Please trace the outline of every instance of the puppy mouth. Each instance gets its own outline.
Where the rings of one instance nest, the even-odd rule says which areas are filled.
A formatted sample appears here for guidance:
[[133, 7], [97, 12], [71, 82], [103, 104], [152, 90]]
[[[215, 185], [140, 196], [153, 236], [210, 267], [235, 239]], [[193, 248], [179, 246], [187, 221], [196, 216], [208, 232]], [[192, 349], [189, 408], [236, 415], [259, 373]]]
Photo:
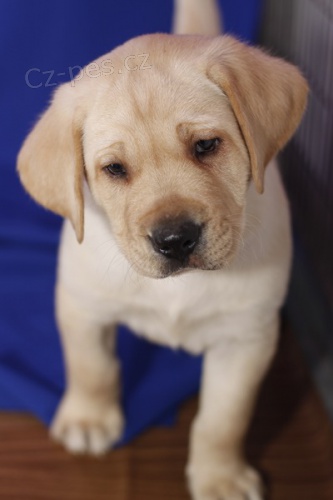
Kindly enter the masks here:
[[153, 223], [147, 231], [145, 227], [131, 245], [126, 245], [127, 249], [132, 249], [129, 253], [125, 252], [129, 261], [140, 275], [156, 279], [161, 279], [173, 276], [177, 276], [192, 271], [206, 271], [221, 270], [228, 266], [232, 259], [237, 247], [231, 225], [219, 224], [206, 217], [205, 219], [185, 214], [174, 218], [164, 217]]
[[191, 255], [187, 257], [182, 260], [170, 259], [164, 263], [163, 270], [163, 274], [166, 277], [172, 275], [178, 275], [191, 270], [198, 269], [204, 270], [207, 269], [202, 258], [197, 255]]
[[234, 253], [233, 248], [229, 249], [229, 244], [224, 245], [217, 250], [208, 246], [206, 241], [202, 240], [197, 246], [193, 252], [182, 258], [174, 258], [168, 257], [153, 249], [150, 241], [147, 249], [147, 245], [143, 254], [141, 254], [141, 258], [133, 258], [133, 255], [126, 255], [129, 261], [139, 274], [148, 278], [157, 279], [162, 279], [170, 277], [176, 277], [186, 273], [197, 271], [214, 271], [224, 269], [231, 260]]
[[175, 259], [164, 259], [159, 268], [159, 273], [158, 278], [166, 278], [172, 276], [179, 276], [179, 275], [197, 270], [206, 271], [212, 271], [224, 268], [224, 263], [221, 262], [217, 264], [218, 263], [207, 262], [203, 256], [198, 252], [180, 261]]

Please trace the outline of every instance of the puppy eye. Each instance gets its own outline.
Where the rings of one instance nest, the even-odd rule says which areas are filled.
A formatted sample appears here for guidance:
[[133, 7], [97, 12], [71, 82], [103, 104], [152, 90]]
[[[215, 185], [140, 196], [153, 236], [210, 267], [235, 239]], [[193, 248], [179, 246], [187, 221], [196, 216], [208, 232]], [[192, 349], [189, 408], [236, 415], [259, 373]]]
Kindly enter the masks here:
[[200, 140], [195, 143], [195, 154], [197, 155], [201, 155], [207, 153], [213, 152], [216, 148], [218, 145], [220, 141], [218, 138], [212, 138], [214, 139]]
[[119, 177], [123, 177], [126, 176], [126, 170], [122, 164], [118, 163], [113, 163], [108, 165], [103, 169], [113, 176]]

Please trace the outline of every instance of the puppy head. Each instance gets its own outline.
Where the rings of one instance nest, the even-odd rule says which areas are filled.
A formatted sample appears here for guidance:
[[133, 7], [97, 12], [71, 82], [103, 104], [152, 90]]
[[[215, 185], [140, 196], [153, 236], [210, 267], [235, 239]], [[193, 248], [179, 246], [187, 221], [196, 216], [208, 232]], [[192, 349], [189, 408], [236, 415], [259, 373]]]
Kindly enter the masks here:
[[[306, 102], [307, 86], [299, 72], [286, 62], [267, 56], [257, 49], [247, 47], [229, 37], [208, 38], [191, 36], [151, 35], [132, 40], [106, 56], [112, 61], [114, 72], [93, 79], [86, 75], [74, 85], [66, 84], [57, 91], [51, 105], [26, 140], [19, 155], [18, 167], [23, 184], [38, 202], [71, 220], [79, 241], [83, 239], [83, 208], [82, 183], [85, 176], [95, 201], [105, 212], [120, 247], [134, 268], [143, 275], [159, 278], [190, 268], [219, 269], [227, 265], [236, 253], [242, 230], [242, 219], [249, 182], [254, 181], [259, 193], [263, 191], [264, 167], [290, 137], [300, 121]], [[135, 55], [149, 54], [149, 66], [128, 69], [124, 62]], [[98, 68], [104, 64], [105, 57], [96, 61]]]

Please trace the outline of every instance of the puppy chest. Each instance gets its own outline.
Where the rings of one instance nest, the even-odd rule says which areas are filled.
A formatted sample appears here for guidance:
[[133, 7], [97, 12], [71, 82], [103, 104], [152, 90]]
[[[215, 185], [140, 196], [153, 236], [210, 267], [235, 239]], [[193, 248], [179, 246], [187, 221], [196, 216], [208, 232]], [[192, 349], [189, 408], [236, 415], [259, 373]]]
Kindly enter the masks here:
[[161, 302], [158, 297], [148, 296], [144, 297], [140, 296], [133, 298], [127, 305], [120, 315], [120, 322], [127, 325], [137, 334], [157, 343], [174, 348], [182, 348], [194, 353], [200, 353], [221, 334], [222, 313], [218, 307], [209, 307], [209, 304], [203, 303], [199, 300], [189, 304], [181, 300], [174, 300], [170, 298]]

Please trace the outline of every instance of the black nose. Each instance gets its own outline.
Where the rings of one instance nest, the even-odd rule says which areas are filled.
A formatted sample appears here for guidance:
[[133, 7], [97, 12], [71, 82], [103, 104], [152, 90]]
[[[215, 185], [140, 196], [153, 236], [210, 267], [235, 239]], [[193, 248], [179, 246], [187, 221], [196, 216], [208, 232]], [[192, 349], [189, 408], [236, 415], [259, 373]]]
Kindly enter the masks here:
[[189, 220], [181, 221], [168, 221], [160, 224], [152, 233], [151, 240], [154, 250], [168, 258], [177, 260], [183, 263], [186, 259], [194, 250], [200, 238], [201, 232], [201, 226]]

